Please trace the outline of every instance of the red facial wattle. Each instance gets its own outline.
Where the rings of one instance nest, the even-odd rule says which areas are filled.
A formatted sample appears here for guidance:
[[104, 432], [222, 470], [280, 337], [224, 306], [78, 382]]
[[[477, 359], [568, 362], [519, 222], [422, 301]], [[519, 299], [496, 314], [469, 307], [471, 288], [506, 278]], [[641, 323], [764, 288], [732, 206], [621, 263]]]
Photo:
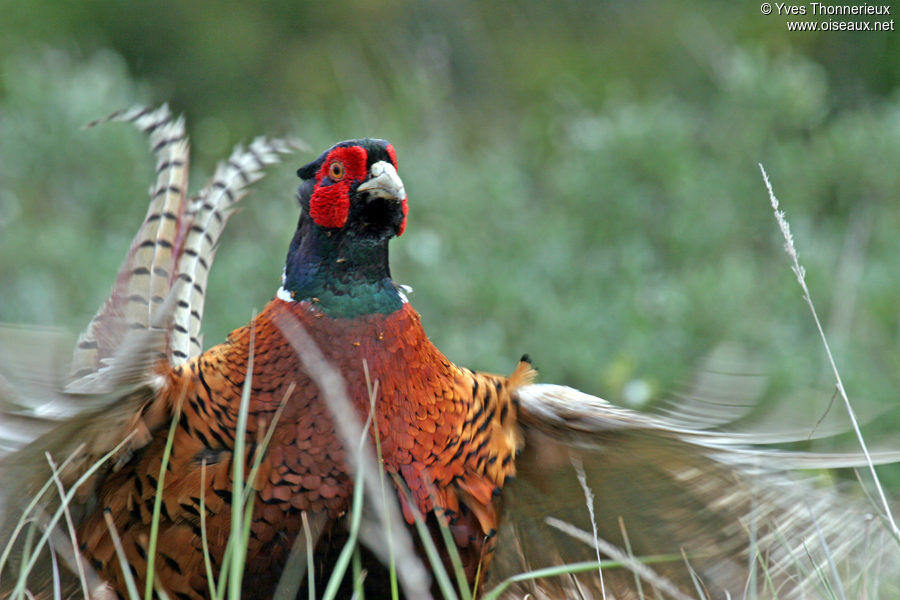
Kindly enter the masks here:
[[401, 204], [401, 208], [403, 217], [401, 222], [397, 230], [397, 236], [402, 235], [405, 230], [407, 221], [408, 209], [408, 198], [404, 197]]
[[[402, 212], [403, 218], [397, 232], [398, 236], [402, 235], [406, 227], [408, 211], [408, 198], [404, 197], [402, 201]], [[386, 150], [395, 168], [399, 169], [398, 162], [395, 150], [392, 144], [388, 143], [386, 146]]]
[[392, 144], [388, 143], [386, 146], [386, 150], [395, 168], [399, 169], [396, 153], [394, 148]]
[[[316, 186], [310, 198], [310, 216], [317, 225], [328, 228], [341, 228], [345, 226], [350, 213], [350, 191], [353, 184], [364, 181], [368, 175], [367, 170], [368, 155], [366, 149], [360, 146], [342, 146], [331, 151], [315, 174]], [[408, 212], [408, 198], [404, 195], [401, 201], [401, 210], [402, 218], [396, 233], [399, 237], [405, 230]], [[392, 164], [396, 169], [397, 161], [396, 152], [391, 144], [386, 144], [385, 149]]]
[[[316, 175], [317, 186], [310, 199], [310, 216], [315, 223], [323, 227], [334, 228], [339, 228], [344, 226], [348, 218], [350, 206], [350, 187], [353, 182], [363, 180], [366, 175], [366, 167], [367, 155], [365, 149], [358, 146], [337, 147], [331, 152]], [[332, 181], [330, 177], [331, 164], [339, 160], [343, 166], [344, 173], [340, 181]]]

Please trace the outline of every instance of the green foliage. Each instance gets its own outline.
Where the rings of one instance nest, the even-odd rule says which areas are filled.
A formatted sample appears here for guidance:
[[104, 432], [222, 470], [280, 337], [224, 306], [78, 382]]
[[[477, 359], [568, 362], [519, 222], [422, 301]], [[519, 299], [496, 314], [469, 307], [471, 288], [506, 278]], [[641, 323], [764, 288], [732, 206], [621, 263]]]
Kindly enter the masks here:
[[[271, 3], [258, 11], [239, 3], [133, 5], [95, 0], [84, 4], [31, 3], [0, 28], [3, 57], [0, 102], [0, 320], [83, 326], [102, 299], [143, 213], [152, 164], [139, 136], [123, 125], [80, 131], [81, 124], [133, 103], [172, 100], [175, 112], [186, 111], [194, 148], [193, 185], [197, 188], [235, 141], [260, 133], [297, 135], [309, 143], [314, 153], [295, 157], [296, 166], [339, 139], [368, 136], [389, 138], [397, 149], [411, 208], [407, 233], [392, 244], [394, 277], [416, 288], [411, 298], [435, 343], [452, 359], [475, 368], [509, 372], [522, 352], [530, 352], [546, 381], [566, 383], [618, 401], [636, 400], [628, 390], [647, 390], [654, 399], [687, 384], [700, 358], [724, 339], [739, 341], [757, 352], [772, 375], [769, 396], [785, 405], [815, 402], [812, 425], [832, 394], [821, 347], [788, 265], [756, 164], [765, 163], [787, 214], [849, 393], [865, 416], [892, 404], [900, 379], [900, 280], [897, 276], [900, 177], [894, 163], [900, 152], [900, 102], [895, 35], [788, 35], [782, 21], [739, 3], [642, 3], [638, 5], [524, 2], [514, 10], [492, 3]], [[225, 235], [210, 282], [205, 326], [207, 346], [219, 341], [273, 295], [296, 218], [293, 169], [286, 164], [255, 188]]]

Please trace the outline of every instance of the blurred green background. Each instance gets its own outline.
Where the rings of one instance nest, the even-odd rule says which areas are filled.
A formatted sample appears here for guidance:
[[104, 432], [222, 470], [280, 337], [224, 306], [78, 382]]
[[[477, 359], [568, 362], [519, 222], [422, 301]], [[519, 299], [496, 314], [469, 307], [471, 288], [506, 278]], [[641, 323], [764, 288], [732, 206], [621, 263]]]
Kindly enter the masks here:
[[[726, 340], [742, 344], [770, 377], [766, 395], [784, 406], [812, 406], [812, 424], [832, 397], [833, 385], [821, 345], [783, 248], [757, 164], [764, 163], [790, 221], [815, 301], [851, 397], [868, 416], [893, 407], [900, 384], [900, 169], [900, 46], [896, 32], [789, 33], [783, 16], [761, 14], [758, 2], [435, 1], [209, 2], [30, 1], [0, 2], [0, 320], [81, 328], [105, 296], [144, 211], [153, 165], [141, 135], [124, 124], [81, 130], [84, 123], [135, 103], [169, 104], [187, 117], [193, 152], [192, 185], [198, 189], [234, 144], [260, 134], [299, 136], [314, 150], [296, 155], [256, 186], [225, 234], [212, 275], [205, 324], [207, 346], [220, 340], [272, 297], [296, 220], [294, 169], [338, 140], [366, 136], [387, 138], [395, 145], [410, 201], [409, 228], [391, 247], [394, 278], [415, 288], [412, 298], [432, 339], [453, 360], [478, 369], [509, 372], [522, 352], [531, 353], [543, 380], [569, 384], [619, 402], [640, 403], [685, 388], [705, 355]], [[877, 420], [883, 430], [896, 430], [896, 413]]]

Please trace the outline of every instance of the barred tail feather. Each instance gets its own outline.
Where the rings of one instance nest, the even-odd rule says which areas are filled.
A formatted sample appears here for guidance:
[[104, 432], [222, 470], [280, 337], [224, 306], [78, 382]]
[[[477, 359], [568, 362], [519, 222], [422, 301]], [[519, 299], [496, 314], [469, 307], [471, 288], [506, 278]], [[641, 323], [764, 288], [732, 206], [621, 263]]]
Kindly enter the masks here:
[[188, 222], [184, 239], [183, 250], [178, 262], [177, 277], [187, 282], [179, 296], [174, 318], [171, 346], [171, 362], [176, 365], [201, 352], [202, 348], [200, 333], [206, 288], [218, 241], [237, 204], [247, 193], [247, 187], [264, 176], [264, 167], [280, 162], [280, 154], [288, 154], [300, 145], [295, 141], [259, 137], [252, 142], [248, 148], [237, 146], [228, 159], [219, 163], [213, 177], [199, 194], [190, 201]]
[[189, 147], [183, 118], [174, 119], [166, 104], [155, 110], [140, 106], [115, 113], [90, 125], [113, 121], [131, 122], [149, 137], [150, 147], [156, 158], [156, 180], [150, 191], [151, 199], [147, 214], [118, 273], [113, 291], [81, 336], [76, 346], [71, 372], [73, 380], [94, 373], [101, 367], [104, 360], [110, 358], [129, 329], [146, 329], [152, 321], [155, 311], [168, 294], [172, 284], [175, 260], [179, 252], [181, 222], [184, 213], [189, 161]]
[[117, 112], [88, 126], [114, 121], [131, 122], [148, 136], [151, 150], [156, 158], [156, 179], [150, 190], [150, 202], [144, 222], [135, 237], [119, 272], [112, 292], [79, 339], [74, 354], [70, 377], [74, 381], [95, 373], [111, 358], [129, 330], [145, 329], [152, 323], [160, 305], [170, 293], [177, 279], [187, 283], [178, 290], [166, 355], [175, 366], [202, 349], [200, 334], [205, 290], [217, 243], [236, 204], [246, 193], [248, 186], [262, 178], [265, 167], [279, 162], [280, 156], [303, 146], [298, 141], [258, 138], [245, 149], [238, 146], [227, 161], [220, 163], [213, 178], [195, 198], [186, 197], [189, 163], [189, 145], [183, 117], [175, 118], [166, 104], [155, 110], [139, 106]]

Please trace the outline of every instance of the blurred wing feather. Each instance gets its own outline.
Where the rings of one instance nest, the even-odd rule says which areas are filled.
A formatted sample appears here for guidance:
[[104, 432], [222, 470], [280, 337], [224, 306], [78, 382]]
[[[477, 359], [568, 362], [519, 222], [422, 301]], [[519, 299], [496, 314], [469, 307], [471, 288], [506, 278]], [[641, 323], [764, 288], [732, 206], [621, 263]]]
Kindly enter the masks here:
[[[641, 576], [633, 565], [603, 571], [603, 591], [617, 598], [651, 597], [653, 588], [665, 595], [664, 581], [693, 598], [697, 579], [712, 597], [742, 597], [749, 585], [764, 595], [788, 598], [823, 594], [823, 584], [850, 589], [872, 555], [865, 550], [888, 533], [873, 516], [873, 507], [788, 472], [795, 467], [825, 468], [863, 463], [861, 456], [851, 454], [817, 455], [751, 447], [747, 438], [730, 439], [728, 432], [692, 429], [680, 418], [669, 423], [664, 416], [633, 412], [564, 386], [536, 384], [519, 389], [519, 416], [526, 429], [527, 448], [517, 462], [517, 477], [504, 492], [507, 520], [501, 531], [492, 584], [517, 571], [597, 559], [597, 544], [591, 543], [594, 526], [604, 558], [664, 556], [664, 560], [645, 565], [661, 580]], [[574, 588], [600, 595], [600, 576], [594, 573], [518, 584], [514, 592], [542, 597], [575, 597]], [[898, 566], [897, 545], [891, 541], [874, 554], [893, 570]], [[579, 473], [596, 499], [592, 519]], [[848, 575], [831, 567], [835, 564], [853, 564]], [[881, 453], [884, 461], [897, 460], [898, 452]], [[620, 551], [619, 557], [602, 550], [610, 544]]]

